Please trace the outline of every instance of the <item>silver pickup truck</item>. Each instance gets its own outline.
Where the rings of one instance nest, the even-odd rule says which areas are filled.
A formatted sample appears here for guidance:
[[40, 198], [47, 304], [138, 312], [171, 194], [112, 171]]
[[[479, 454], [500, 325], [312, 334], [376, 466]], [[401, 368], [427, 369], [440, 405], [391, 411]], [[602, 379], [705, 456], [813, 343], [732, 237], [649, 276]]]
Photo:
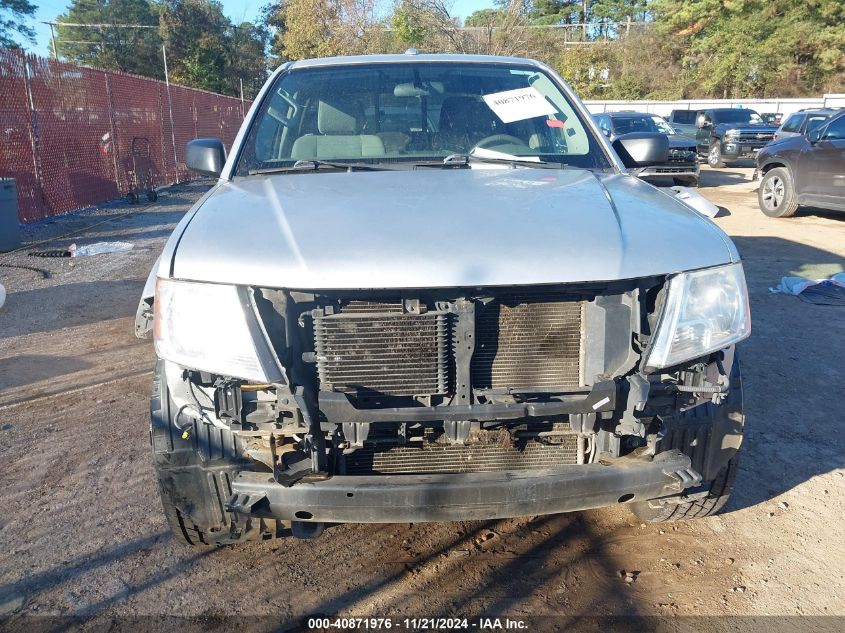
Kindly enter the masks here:
[[329, 524], [344, 522], [413, 522], [514, 517], [626, 504], [643, 520], [660, 521], [704, 516], [720, 510], [731, 492], [743, 430], [741, 380], [734, 346], [751, 332], [743, 265], [730, 238], [688, 204], [628, 174], [625, 166], [667, 160], [666, 135], [633, 134], [611, 145], [564, 81], [546, 65], [524, 58], [406, 54], [287, 62], [265, 83], [227, 156], [220, 140], [200, 139], [187, 144], [186, 164], [218, 180], [178, 224], [150, 278], [136, 318], [137, 335], [154, 334], [157, 361], [151, 408], [151, 443], [164, 511], [175, 535], [187, 543], [226, 543], [285, 535], [314, 538]]

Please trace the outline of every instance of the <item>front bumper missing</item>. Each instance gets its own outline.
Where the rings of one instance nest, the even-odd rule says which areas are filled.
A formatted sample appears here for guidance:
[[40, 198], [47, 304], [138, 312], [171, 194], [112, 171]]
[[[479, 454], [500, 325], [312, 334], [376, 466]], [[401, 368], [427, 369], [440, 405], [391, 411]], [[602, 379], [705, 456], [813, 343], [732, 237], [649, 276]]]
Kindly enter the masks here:
[[232, 484], [233, 495], [228, 504], [229, 511], [282, 520], [339, 523], [378, 523], [483, 520], [576, 511], [676, 495], [701, 483], [701, 476], [691, 466], [690, 459], [678, 451], [667, 451], [648, 461], [624, 457], [608, 465], [598, 463], [563, 467], [552, 470], [454, 474], [356, 476], [338, 476], [320, 481], [304, 481], [285, 488], [266, 473], [240, 472]]

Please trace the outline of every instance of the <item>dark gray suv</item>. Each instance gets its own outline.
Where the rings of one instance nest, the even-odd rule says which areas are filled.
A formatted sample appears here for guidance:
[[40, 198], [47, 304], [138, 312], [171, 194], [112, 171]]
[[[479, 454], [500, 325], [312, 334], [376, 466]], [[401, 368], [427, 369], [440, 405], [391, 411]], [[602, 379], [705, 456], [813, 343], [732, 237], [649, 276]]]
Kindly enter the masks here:
[[841, 112], [821, 126], [804, 135], [794, 136], [773, 142], [758, 152], [755, 179], [760, 178], [758, 197], [760, 209], [769, 217], [790, 217], [802, 206], [814, 206], [826, 209], [845, 211], [845, 112]]

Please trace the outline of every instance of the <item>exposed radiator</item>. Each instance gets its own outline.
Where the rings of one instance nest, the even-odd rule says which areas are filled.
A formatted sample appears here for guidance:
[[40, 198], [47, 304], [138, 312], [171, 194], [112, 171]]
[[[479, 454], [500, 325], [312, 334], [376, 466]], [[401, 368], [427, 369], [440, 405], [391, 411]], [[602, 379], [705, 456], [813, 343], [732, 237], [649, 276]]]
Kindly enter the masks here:
[[479, 306], [476, 316], [476, 344], [471, 367], [472, 386], [477, 389], [524, 389], [553, 390], [581, 386], [582, 303], [578, 301], [556, 300], [552, 297], [522, 298], [495, 300], [484, 306]]
[[345, 311], [345, 313], [315, 317], [314, 322], [315, 349], [321, 389], [363, 394], [414, 395], [447, 393], [449, 385], [449, 330], [448, 315], [444, 313], [407, 314], [373, 313], [362, 310]]
[[534, 470], [555, 468], [564, 465], [573, 465], [577, 463], [577, 441], [575, 435], [564, 436], [562, 444], [546, 444], [536, 441], [529, 441], [523, 446], [504, 446], [493, 444], [446, 445], [426, 443], [416, 446], [411, 445], [381, 450], [376, 446], [368, 445], [345, 457], [345, 472], [349, 475], [389, 474], [464, 473], [512, 470]]

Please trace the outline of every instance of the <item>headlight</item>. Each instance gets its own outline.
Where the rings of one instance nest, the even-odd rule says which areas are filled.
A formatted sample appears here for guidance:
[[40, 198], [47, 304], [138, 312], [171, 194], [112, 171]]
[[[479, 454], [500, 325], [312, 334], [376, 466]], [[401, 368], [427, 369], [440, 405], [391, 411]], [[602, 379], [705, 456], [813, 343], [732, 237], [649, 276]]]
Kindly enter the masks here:
[[725, 138], [729, 140], [733, 140], [738, 139], [740, 135], [740, 131], [739, 130], [731, 129], [731, 130], [726, 131]]
[[678, 274], [670, 278], [656, 331], [647, 354], [646, 366], [653, 369], [671, 366], [712, 353], [744, 339], [750, 335], [751, 325], [747, 290], [742, 263]]
[[246, 291], [233, 286], [179, 281], [158, 278], [154, 306], [154, 336], [156, 353], [159, 357], [185, 367], [222, 375], [268, 383], [281, 378], [277, 370], [273, 370], [268, 357], [269, 351], [258, 326]]

